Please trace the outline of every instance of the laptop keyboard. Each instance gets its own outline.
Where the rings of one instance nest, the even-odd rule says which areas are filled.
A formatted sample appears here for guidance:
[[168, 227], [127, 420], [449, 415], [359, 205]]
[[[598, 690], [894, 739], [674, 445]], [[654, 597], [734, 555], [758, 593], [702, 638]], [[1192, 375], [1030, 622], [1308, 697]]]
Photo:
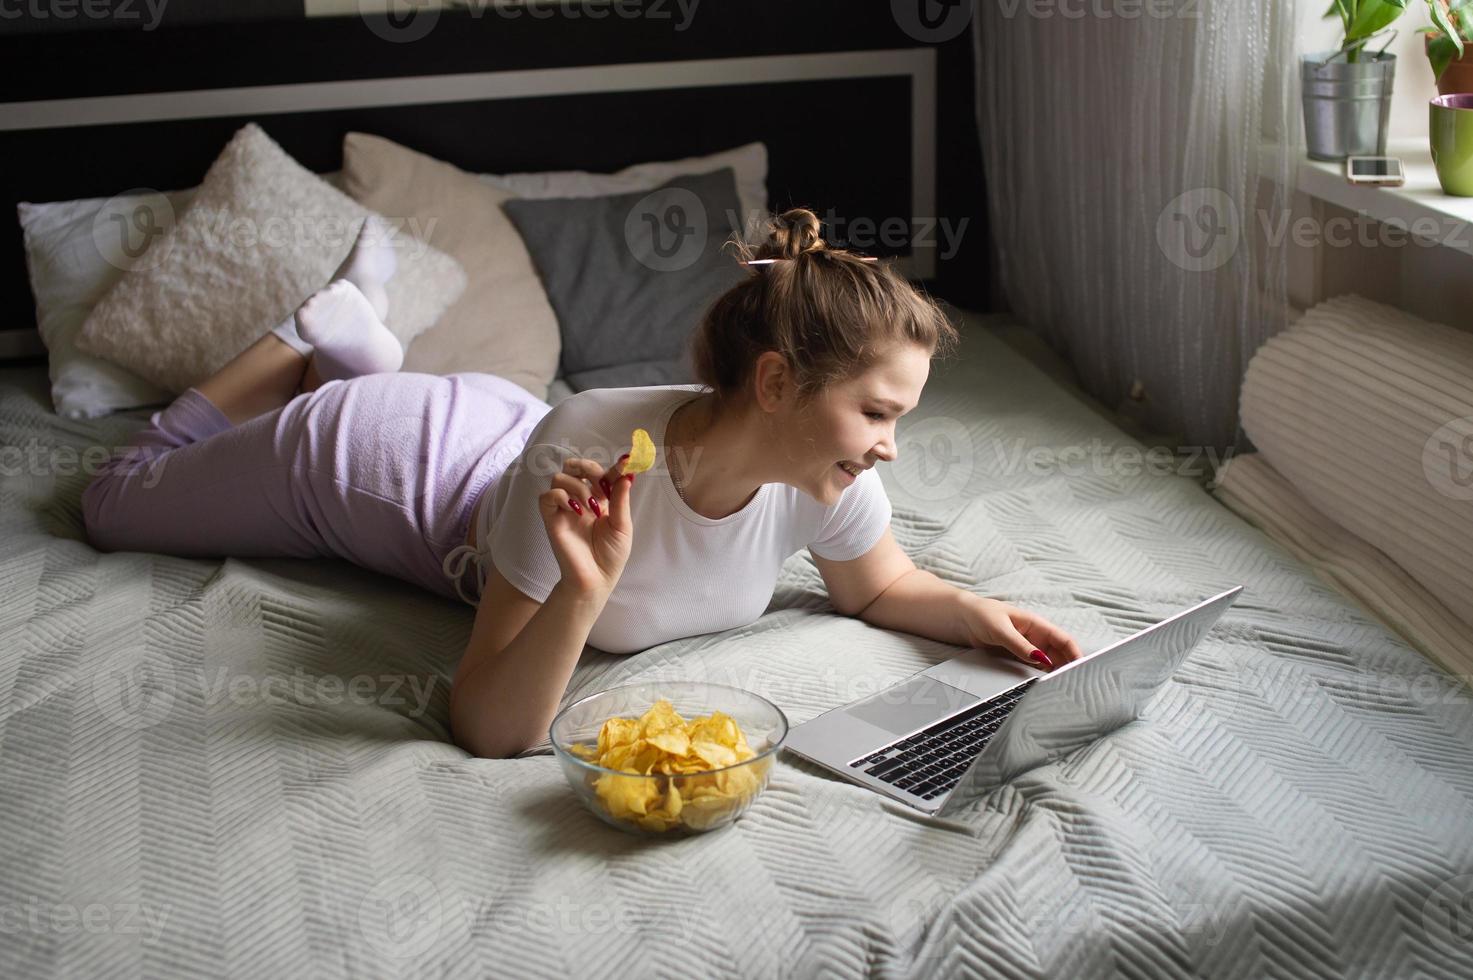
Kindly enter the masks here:
[[1001, 726], [1018, 702], [1037, 679], [1033, 678], [1019, 686], [884, 747], [849, 765], [923, 799], [932, 799], [950, 790], [957, 783], [990, 738]]

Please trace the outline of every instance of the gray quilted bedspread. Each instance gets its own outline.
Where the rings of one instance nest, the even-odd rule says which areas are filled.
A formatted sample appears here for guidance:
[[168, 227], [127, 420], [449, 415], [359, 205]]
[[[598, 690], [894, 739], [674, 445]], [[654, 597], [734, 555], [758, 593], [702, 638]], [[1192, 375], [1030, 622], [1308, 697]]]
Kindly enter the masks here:
[[[985, 330], [969, 330], [959, 363], [937, 366], [920, 408], [903, 422], [900, 460], [884, 469], [898, 539], [920, 566], [957, 585], [1043, 612], [1093, 649], [1237, 583], [1246, 590], [1140, 720], [1064, 760], [1021, 776], [944, 827], [892, 811], [873, 794], [784, 755], [766, 792], [737, 824], [711, 835], [653, 843], [605, 827], [578, 806], [552, 756], [475, 760], [447, 738], [448, 681], [471, 627], [472, 610], [336, 560], [188, 560], [138, 553], [99, 554], [86, 543], [78, 511], [89, 445], [122, 446], [145, 411], [82, 424], [58, 419], [31, 383], [0, 386], [0, 973], [3, 977], [724, 976], [1465, 976], [1473, 974], [1473, 704], [1467, 690], [1182, 475], [1141, 457], [1140, 446]], [[636, 680], [699, 678], [738, 684], [778, 702], [795, 724], [952, 655], [954, 648], [833, 614], [809, 556], [791, 558], [767, 614], [748, 627], [619, 657], [587, 651], [566, 699]]]

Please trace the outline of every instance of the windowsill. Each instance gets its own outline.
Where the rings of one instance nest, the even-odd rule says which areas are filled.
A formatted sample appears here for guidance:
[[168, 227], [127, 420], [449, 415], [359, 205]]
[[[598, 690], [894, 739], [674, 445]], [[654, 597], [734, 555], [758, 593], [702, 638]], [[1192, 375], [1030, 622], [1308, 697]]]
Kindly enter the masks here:
[[[1386, 154], [1402, 158], [1407, 180], [1402, 187], [1372, 187], [1351, 184], [1344, 178], [1344, 162], [1312, 160], [1306, 156], [1297, 161], [1296, 188], [1310, 196], [1368, 216], [1473, 257], [1473, 197], [1456, 197], [1443, 193], [1436, 175], [1426, 137], [1389, 140]], [[1272, 172], [1271, 147], [1264, 147], [1261, 173]]]

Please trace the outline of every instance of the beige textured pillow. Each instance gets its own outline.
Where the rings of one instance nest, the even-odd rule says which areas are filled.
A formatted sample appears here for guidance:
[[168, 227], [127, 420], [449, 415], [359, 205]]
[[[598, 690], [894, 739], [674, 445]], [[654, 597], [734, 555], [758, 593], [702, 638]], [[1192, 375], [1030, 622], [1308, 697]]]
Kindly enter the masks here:
[[1462, 621], [1473, 624], [1473, 484], [1466, 469], [1466, 447], [1473, 444], [1473, 335], [1349, 293], [1318, 304], [1256, 351], [1246, 371], [1240, 400], [1244, 431], [1274, 470], [1283, 475], [1314, 508], [1390, 557]]
[[[346, 254], [368, 210], [295, 161], [253, 122], [237, 132], [207, 173], [189, 209], [149, 247], [91, 312], [78, 334], [77, 348], [115, 362], [165, 389], [178, 393], [206, 378], [290, 314], [313, 292], [325, 285]], [[455, 260], [405, 232], [403, 216], [388, 215], [399, 269], [386, 288], [390, 307], [385, 323], [406, 347], [458, 299], [465, 289], [466, 275]]]
[[457, 260], [468, 273], [468, 289], [432, 329], [418, 336], [408, 349], [402, 370], [438, 374], [471, 371], [495, 374], [515, 382], [540, 399], [546, 400], [548, 385], [557, 374], [561, 345], [557, 320], [523, 240], [500, 206], [510, 195], [449, 164], [371, 134], [348, 133], [344, 143], [344, 189], [361, 204], [382, 213], [412, 217], [411, 228]]

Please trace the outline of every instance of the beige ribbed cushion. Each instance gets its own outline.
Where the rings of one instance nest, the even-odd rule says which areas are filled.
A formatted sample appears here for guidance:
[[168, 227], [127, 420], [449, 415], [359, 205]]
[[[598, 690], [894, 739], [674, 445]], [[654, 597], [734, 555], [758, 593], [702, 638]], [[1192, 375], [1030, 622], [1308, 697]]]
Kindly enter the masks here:
[[383, 214], [412, 219], [411, 230], [457, 260], [467, 273], [468, 285], [460, 299], [408, 347], [402, 370], [438, 374], [472, 371], [499, 375], [516, 383], [538, 398], [546, 400], [549, 384], [557, 374], [561, 343], [558, 321], [522, 237], [500, 206], [510, 195], [449, 164], [376, 136], [351, 131], [344, 139], [344, 178], [346, 191], [360, 203]]
[[1256, 447], [1314, 508], [1390, 557], [1461, 620], [1473, 623], [1473, 499], [1473, 486], [1459, 487], [1473, 472], [1473, 336], [1349, 294], [1315, 306], [1293, 327], [1266, 343], [1249, 363], [1242, 394], [1242, 424]]
[[1331, 583], [1356, 600], [1427, 655], [1435, 659], [1456, 676], [1473, 676], [1473, 625], [1460, 619], [1387, 555], [1319, 512], [1257, 452], [1234, 457], [1222, 470], [1213, 494], [1233, 511], [1256, 526]]

